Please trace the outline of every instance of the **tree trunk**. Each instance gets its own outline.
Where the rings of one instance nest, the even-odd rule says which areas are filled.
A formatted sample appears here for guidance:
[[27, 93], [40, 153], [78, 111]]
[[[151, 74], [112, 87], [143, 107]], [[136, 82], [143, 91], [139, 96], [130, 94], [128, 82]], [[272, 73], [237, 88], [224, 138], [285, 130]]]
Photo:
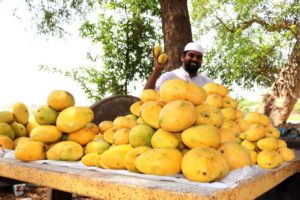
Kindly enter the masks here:
[[169, 60], [166, 66], [166, 70], [169, 71], [173, 69], [177, 68], [181, 66], [181, 62], [180, 57], [181, 53], [188, 42], [192, 41], [192, 35], [187, 4], [187, 0], [160, 0], [161, 12], [162, 20], [162, 24], [164, 39], [164, 51], [169, 55]]
[[278, 78], [274, 83], [271, 90], [265, 97], [262, 105], [260, 111], [264, 113], [270, 117], [272, 121], [274, 126], [280, 125], [286, 122], [296, 103], [299, 97], [300, 93], [300, 40], [298, 39], [300, 35], [300, 29], [297, 35], [297, 40], [294, 46], [291, 54], [289, 57], [288, 62], [281, 71]]

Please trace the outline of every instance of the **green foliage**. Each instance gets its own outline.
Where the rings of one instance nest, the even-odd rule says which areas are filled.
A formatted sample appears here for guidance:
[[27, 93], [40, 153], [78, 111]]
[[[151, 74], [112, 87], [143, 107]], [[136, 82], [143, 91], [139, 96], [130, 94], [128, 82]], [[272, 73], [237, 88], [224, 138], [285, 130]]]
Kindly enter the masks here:
[[300, 6], [296, 2], [286, 1], [246, 0], [235, 1], [231, 0], [222, 1], [220, 0], [207, 1], [201, 0], [191, 0], [192, 6], [191, 15], [193, 20], [192, 24], [196, 26], [198, 38], [210, 31], [214, 33], [214, 42], [212, 48], [206, 51], [205, 57], [207, 65], [202, 70], [206, 72], [213, 79], [220, 79], [224, 85], [230, 86], [234, 83], [247, 89], [257, 85], [264, 87], [269, 87], [277, 77], [280, 70], [286, 62], [291, 49], [295, 42], [295, 29], [299, 28], [299, 20]]
[[128, 94], [128, 86], [134, 81], [146, 78], [152, 69], [152, 59], [149, 59], [152, 53], [152, 49], [155, 43], [160, 40], [162, 36], [157, 30], [159, 30], [155, 23], [159, 14], [158, 1], [137, 0], [115, 1], [101, 1], [102, 10], [96, 22], [85, 21], [80, 28], [81, 37], [90, 39], [93, 43], [102, 45], [101, 54], [94, 58], [90, 56], [90, 60], [102, 63], [102, 68], [96, 67], [86, 67], [82, 66], [70, 71], [63, 71], [58, 68], [47, 66], [41, 66], [40, 69], [49, 72], [62, 74], [73, 79], [79, 83], [82, 89], [91, 99], [98, 100], [107, 95], [124, 95]]
[[38, 34], [48, 34], [54, 36], [63, 37], [68, 31], [68, 27], [66, 27], [75, 21], [75, 20], [79, 20], [85, 17], [87, 13], [96, 8], [97, 4], [97, 0], [25, 0], [27, 8], [30, 12], [32, 20], [36, 25]]

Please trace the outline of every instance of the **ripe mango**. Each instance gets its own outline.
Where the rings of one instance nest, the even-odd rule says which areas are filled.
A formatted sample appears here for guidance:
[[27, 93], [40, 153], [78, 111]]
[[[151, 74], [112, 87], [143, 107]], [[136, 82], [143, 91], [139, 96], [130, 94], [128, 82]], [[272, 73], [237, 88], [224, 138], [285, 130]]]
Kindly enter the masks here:
[[166, 81], [161, 85], [159, 93], [160, 93], [161, 100], [166, 103], [170, 102], [174, 100], [185, 100], [189, 101], [196, 106], [202, 104], [205, 100], [207, 95], [206, 94], [204, 90], [199, 86], [194, 83], [180, 79], [172, 79]]
[[157, 129], [159, 128], [159, 116], [160, 112], [162, 109], [162, 107], [158, 101], [150, 101], [145, 103], [144, 103], [141, 108], [140, 115], [142, 119], [145, 124], [149, 125], [154, 128]]
[[13, 123], [14, 118], [13, 113], [9, 111], [0, 111], [0, 122], [4, 122], [10, 124], [12, 121]]
[[168, 60], [168, 55], [166, 53], [162, 53], [158, 56], [158, 60], [157, 60], [159, 64], [166, 64]]
[[12, 111], [17, 122], [22, 123], [24, 125], [26, 125], [28, 121], [29, 117], [29, 113], [27, 107], [24, 103], [21, 102], [17, 102], [13, 105], [12, 110]]
[[221, 127], [222, 126], [224, 121], [224, 117], [221, 112], [220, 109], [216, 108], [216, 107], [205, 104], [200, 104], [202, 105], [198, 105], [196, 108], [198, 114], [197, 116], [196, 125], [213, 125], [217, 127]]
[[5, 149], [12, 149], [14, 148], [14, 144], [11, 138], [7, 136], [3, 135], [0, 135], [0, 148]]
[[280, 154], [276, 151], [272, 150], [264, 150], [259, 153], [258, 152], [257, 159], [257, 163], [261, 168], [268, 169], [272, 169], [277, 167], [280, 166], [283, 161], [283, 159]]
[[159, 123], [161, 128], [167, 131], [172, 132], [180, 132], [190, 127], [196, 122], [197, 118], [197, 113], [196, 109], [194, 105], [188, 101], [182, 100], [176, 100], [166, 104], [162, 109], [159, 115]]
[[113, 126], [117, 129], [126, 128], [130, 129], [136, 125], [137, 125], [137, 122], [134, 120], [124, 116], [118, 116], [120, 117], [116, 117], [113, 121]]
[[93, 153], [95, 152], [100, 154], [107, 150], [110, 146], [110, 144], [109, 143], [104, 141], [104, 140], [100, 141], [92, 141], [87, 144], [84, 151], [85, 153], [86, 154]]
[[291, 149], [286, 147], [281, 147], [283, 148], [279, 148], [278, 151], [281, 156], [283, 159], [283, 160], [287, 162], [293, 160], [295, 158], [295, 154], [294, 150]]
[[245, 130], [246, 138], [249, 142], [250, 141], [254, 142], [259, 140], [265, 137], [266, 132], [264, 126], [260, 124], [255, 123], [249, 126], [251, 127], [246, 131]]
[[58, 117], [56, 123], [57, 128], [62, 132], [69, 133], [74, 132], [84, 127], [93, 120], [94, 116], [94, 114], [92, 110], [88, 107], [78, 106], [73, 106], [67, 108], [60, 112]]
[[128, 151], [124, 159], [124, 164], [127, 170], [131, 172], [138, 172], [137, 168], [135, 166], [135, 161], [138, 156], [144, 152], [145, 152], [151, 149], [150, 147], [146, 146], [138, 146], [140, 147], [136, 147]]
[[92, 152], [94, 153], [90, 153], [85, 155], [81, 158], [81, 161], [84, 165], [89, 166], [95, 166], [95, 162], [94, 161], [96, 157], [96, 156], [101, 155], [96, 152]]
[[201, 182], [210, 182], [223, 177], [228, 173], [229, 169], [225, 159], [222, 156], [217, 150], [207, 147], [197, 147], [192, 149], [183, 156], [181, 167], [182, 167], [182, 171], [186, 178], [192, 181]]
[[189, 128], [183, 131], [181, 135], [183, 143], [188, 147], [191, 148], [202, 146], [214, 148], [216, 148], [220, 145], [221, 141], [221, 137], [219, 133], [219, 131], [215, 126], [211, 125], [198, 125]]
[[34, 115], [31, 115], [29, 118], [28, 122], [26, 126], [28, 136], [30, 136], [30, 134], [33, 128], [39, 125], [36, 121]]
[[38, 126], [37, 126], [32, 130], [30, 135], [30, 139], [34, 141], [38, 141], [46, 143], [51, 143], [56, 142], [60, 140], [62, 136], [62, 132], [58, 130], [58, 129], [56, 126], [52, 125], [40, 125]]
[[118, 130], [114, 133], [113, 138], [113, 144], [117, 145], [124, 144], [129, 144], [129, 135], [130, 129], [126, 128], [123, 128]]
[[104, 168], [108, 167], [110, 169], [124, 169], [126, 168], [124, 164], [125, 157], [128, 151], [132, 149], [132, 148], [130, 145], [126, 144], [121, 144], [123, 145], [118, 145], [110, 147], [109, 149], [102, 153], [101, 158], [101, 163], [103, 164]]
[[15, 137], [15, 133], [10, 125], [4, 122], [0, 122], [0, 135], [4, 135], [9, 137], [13, 140]]
[[214, 94], [221, 95], [219, 96], [224, 97], [228, 95], [228, 89], [224, 86], [214, 82], [208, 82], [210, 83], [206, 83], [203, 87], [204, 90], [206, 91], [207, 95]]
[[132, 147], [144, 146], [148, 146], [151, 147], [151, 139], [154, 133], [154, 129], [149, 126], [145, 124], [140, 124], [135, 126], [130, 130], [129, 135], [129, 142]]
[[106, 131], [113, 127], [113, 122], [109, 120], [105, 120], [101, 122], [100, 122], [98, 126], [99, 128], [100, 133], [102, 134]]
[[270, 137], [266, 137], [268, 138], [263, 138], [257, 141], [257, 147], [261, 150], [268, 150], [266, 149], [273, 150], [277, 150], [279, 145], [278, 144], [278, 140], [276, 138]]
[[43, 105], [38, 108], [38, 109], [34, 114], [36, 122], [41, 125], [55, 125], [57, 117], [58, 117], [58, 112], [49, 106], [47, 105]]
[[212, 106], [216, 108], [217, 108], [221, 109], [223, 106], [223, 100], [222, 96], [221, 96], [217, 94], [211, 94], [207, 95], [207, 97], [204, 103], [205, 104]]
[[159, 93], [156, 90], [152, 89], [146, 89], [142, 91], [141, 96], [140, 98], [143, 103], [151, 101], [159, 101], [160, 99]]
[[221, 144], [219, 148], [218, 149], [224, 157], [226, 160], [229, 167], [229, 169], [234, 169], [241, 168], [247, 165], [251, 165], [252, 163], [251, 157], [249, 151], [244, 147], [234, 142], [227, 142], [222, 144]]
[[15, 150], [15, 155], [16, 159], [23, 161], [30, 161], [41, 160], [45, 159], [45, 155], [44, 151], [45, 147], [43, 142], [34, 141], [30, 141], [20, 145], [19, 144]]
[[56, 160], [71, 161], [75, 161], [80, 160], [83, 155], [83, 149], [81, 145], [75, 142], [71, 141], [63, 141], [55, 144], [47, 151], [46, 156], [48, 160]]
[[136, 158], [135, 163], [136, 168], [141, 172], [145, 174], [160, 175], [164, 176], [175, 175], [181, 172], [181, 166], [182, 156], [181, 152], [177, 149], [173, 148], [160, 148], [158, 149], [152, 149], [144, 152]]
[[177, 147], [179, 144], [179, 142], [176, 136], [173, 134], [169, 132], [162, 129], [158, 129], [154, 134], [151, 139], [151, 143], [153, 148], [177, 148]]
[[15, 132], [15, 136], [16, 138], [19, 137], [26, 136], [27, 134], [27, 129], [23, 124], [13, 121], [15, 122], [11, 123], [11, 126], [14, 132]]
[[158, 44], [156, 44], [153, 48], [153, 53], [154, 57], [158, 57], [159, 55], [159, 53], [160, 55], [162, 51], [162, 47]]
[[238, 105], [238, 102], [236, 100], [229, 96], [225, 96], [224, 98], [223, 96], [223, 108], [231, 108], [236, 109]]
[[75, 100], [72, 94], [67, 91], [63, 90], [54, 90], [48, 95], [47, 100], [47, 104], [52, 108], [57, 111], [61, 111], [67, 108], [75, 105]]
[[92, 127], [85, 126], [85, 127], [78, 130], [74, 132], [68, 134], [67, 140], [69, 141], [73, 141], [78, 143], [79, 144], [83, 146], [87, 144], [92, 141], [96, 134], [94, 132]]
[[134, 113], [134, 115], [139, 117], [140, 115], [140, 109], [143, 103], [142, 101], [138, 101], [134, 103], [130, 106], [130, 110], [133, 115]]

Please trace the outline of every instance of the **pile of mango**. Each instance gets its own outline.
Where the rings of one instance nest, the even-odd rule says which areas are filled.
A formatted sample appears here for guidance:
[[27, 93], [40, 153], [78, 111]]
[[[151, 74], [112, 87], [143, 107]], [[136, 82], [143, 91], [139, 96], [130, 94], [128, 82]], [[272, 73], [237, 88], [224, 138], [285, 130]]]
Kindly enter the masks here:
[[[249, 165], [258, 164], [261, 168], [268, 169], [275, 168], [286, 162], [293, 160], [295, 156], [294, 151], [288, 148], [286, 142], [280, 139], [279, 131], [273, 126], [270, 119], [265, 115], [255, 112], [244, 113], [238, 109], [238, 102], [228, 95], [228, 88], [216, 83], [208, 83], [203, 88], [193, 83], [178, 79], [172, 79], [162, 84], [159, 92], [149, 89], [143, 91], [138, 102], [133, 103], [130, 108], [131, 114], [117, 117], [112, 121], [104, 121], [99, 124], [100, 131], [104, 138], [87, 144], [85, 155], [81, 160], [85, 165], [111, 169], [126, 169], [132, 172], [167, 176], [182, 173], [188, 180], [199, 182], [209, 182], [216, 181], [224, 177], [232, 170]], [[96, 150], [96, 143], [100, 146]]]
[[48, 95], [47, 104], [42, 105], [35, 110], [33, 115], [29, 116], [29, 112], [27, 107], [23, 102], [18, 102], [13, 105], [11, 111], [0, 111], [0, 147], [7, 149], [15, 149], [15, 158], [24, 161], [30, 161], [46, 159], [53, 160], [60, 160], [73, 161], [78, 160], [84, 155], [83, 146], [93, 139], [95, 135], [99, 133], [99, 129], [97, 125], [90, 123], [94, 117], [94, 113], [89, 107], [75, 106], [75, 100], [72, 94], [63, 90], [54, 90]]
[[81, 161], [84, 165], [100, 167], [106, 169], [125, 169], [131, 172], [166, 176], [175, 175], [181, 173], [189, 180], [199, 182], [209, 182], [216, 181], [224, 177], [232, 170], [246, 166], [256, 164], [265, 169], [275, 168], [286, 162], [293, 160], [295, 156], [294, 151], [288, 147], [284, 140], [280, 140], [280, 133], [272, 124], [270, 119], [265, 115], [255, 112], [244, 113], [238, 109], [238, 102], [228, 95], [228, 88], [216, 83], [207, 83], [204, 87], [179, 79], [167, 80], [162, 84], [159, 92], [149, 89], [143, 91], [140, 97], [140, 101], [133, 103], [130, 108], [131, 113], [125, 116], [119, 116], [111, 121], [102, 121], [99, 125], [91, 123], [94, 116], [93, 111], [88, 107], [75, 106], [75, 100], [72, 94], [62, 90], [56, 90], [50, 93], [47, 99], [47, 104], [39, 107], [30, 117], [26, 106], [20, 102], [13, 105], [12, 111], [0, 111], [0, 144], [2, 148], [15, 149], [15, 158], [24, 161], [30, 161], [43, 159], [69, 161]]

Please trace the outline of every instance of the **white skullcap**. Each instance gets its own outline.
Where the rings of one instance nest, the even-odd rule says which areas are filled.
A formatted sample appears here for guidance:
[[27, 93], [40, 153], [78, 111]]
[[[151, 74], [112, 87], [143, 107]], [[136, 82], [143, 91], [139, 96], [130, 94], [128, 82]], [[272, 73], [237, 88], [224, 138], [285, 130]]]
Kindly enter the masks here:
[[184, 51], [189, 51], [191, 50], [199, 52], [203, 54], [204, 53], [204, 49], [200, 43], [199, 41], [194, 41], [196, 42], [191, 42], [186, 45], [184, 49]]

